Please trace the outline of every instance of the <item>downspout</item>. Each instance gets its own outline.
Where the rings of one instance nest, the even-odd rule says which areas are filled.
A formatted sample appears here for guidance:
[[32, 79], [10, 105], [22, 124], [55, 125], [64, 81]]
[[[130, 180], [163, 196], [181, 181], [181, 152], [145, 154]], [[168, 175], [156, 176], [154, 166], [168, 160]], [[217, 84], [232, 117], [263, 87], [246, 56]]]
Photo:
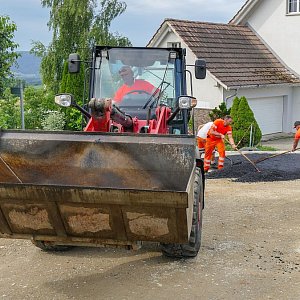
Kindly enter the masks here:
[[238, 92], [238, 89], [235, 89], [235, 93], [226, 97], [224, 101], [224, 102], [227, 108], [227, 101], [231, 98], [236, 96]]

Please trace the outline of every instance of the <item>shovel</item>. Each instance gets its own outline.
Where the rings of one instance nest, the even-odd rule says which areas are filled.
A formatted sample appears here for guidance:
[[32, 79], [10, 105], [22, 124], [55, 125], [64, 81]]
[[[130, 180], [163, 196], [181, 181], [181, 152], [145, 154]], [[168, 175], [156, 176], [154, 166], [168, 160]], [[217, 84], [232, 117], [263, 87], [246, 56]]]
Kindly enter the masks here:
[[[252, 164], [257, 171], [257, 172], [261, 172], [257, 167], [254, 162], [247, 157], [243, 152], [236, 148], [235, 151], [236, 151], [240, 154], [248, 161]], [[229, 139], [224, 139], [229, 143], [231, 143], [227, 140]]]
[[256, 162], [254, 162], [248, 158], [245, 154], [241, 153], [243, 152], [237, 149], [234, 149], [240, 154], [247, 160], [252, 164], [257, 171], [257, 172], [261, 172], [257, 167], [255, 163]]

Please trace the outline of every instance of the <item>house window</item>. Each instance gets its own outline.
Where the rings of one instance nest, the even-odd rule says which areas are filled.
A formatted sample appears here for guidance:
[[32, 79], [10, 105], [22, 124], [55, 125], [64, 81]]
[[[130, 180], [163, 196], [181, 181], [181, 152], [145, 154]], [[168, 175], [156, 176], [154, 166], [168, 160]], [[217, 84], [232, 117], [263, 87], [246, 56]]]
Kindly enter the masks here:
[[170, 48], [180, 48], [181, 47], [181, 43], [179, 42], [167, 42], [167, 47]]
[[300, 0], [288, 0], [288, 14], [297, 13], [299, 13], [300, 11]]

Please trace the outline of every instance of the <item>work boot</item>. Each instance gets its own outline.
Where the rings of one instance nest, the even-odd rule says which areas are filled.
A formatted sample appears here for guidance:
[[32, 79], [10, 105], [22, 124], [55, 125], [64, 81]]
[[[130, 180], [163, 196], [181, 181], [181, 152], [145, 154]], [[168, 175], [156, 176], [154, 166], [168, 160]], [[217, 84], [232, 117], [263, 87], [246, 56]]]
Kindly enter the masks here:
[[211, 164], [211, 168], [216, 169], [218, 168], [216, 162], [212, 162]]

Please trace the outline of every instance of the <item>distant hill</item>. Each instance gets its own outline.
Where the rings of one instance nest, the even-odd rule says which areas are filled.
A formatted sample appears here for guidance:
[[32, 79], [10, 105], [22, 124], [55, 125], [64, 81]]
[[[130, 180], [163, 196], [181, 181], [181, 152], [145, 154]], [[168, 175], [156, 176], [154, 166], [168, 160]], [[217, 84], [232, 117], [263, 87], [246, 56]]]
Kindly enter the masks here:
[[41, 83], [41, 78], [39, 70], [40, 68], [41, 58], [37, 57], [34, 55], [29, 53], [29, 51], [19, 51], [21, 52], [17, 52], [21, 55], [17, 60], [17, 66], [14, 65], [11, 69], [12, 71], [15, 75], [15, 77], [23, 79], [30, 85], [40, 85]]

